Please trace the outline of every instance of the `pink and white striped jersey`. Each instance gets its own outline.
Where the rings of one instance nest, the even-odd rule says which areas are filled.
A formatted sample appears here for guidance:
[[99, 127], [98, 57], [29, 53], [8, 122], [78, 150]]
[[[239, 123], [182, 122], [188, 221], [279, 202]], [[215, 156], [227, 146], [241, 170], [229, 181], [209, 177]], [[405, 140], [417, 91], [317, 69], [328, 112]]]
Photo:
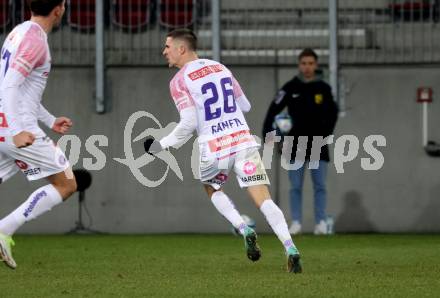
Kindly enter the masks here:
[[[180, 126], [187, 127], [186, 131], [196, 129], [199, 137], [199, 142], [202, 155], [221, 158], [246, 148], [259, 146], [251, 134], [243, 113], [250, 110], [250, 104], [239, 85], [228, 68], [216, 61], [205, 59], [198, 59], [185, 64], [170, 82], [171, 95], [180, 114], [181, 118]], [[185, 136], [179, 137], [179, 129], [175, 129], [174, 133], [160, 141], [163, 148], [175, 145], [177, 139], [181, 139]]]
[[51, 59], [46, 32], [36, 23], [27, 21], [17, 26], [16, 26], [6, 39], [1, 50], [0, 79], [0, 126], [2, 129], [0, 135], [14, 135], [24, 130], [32, 133], [37, 137], [43, 137], [45, 134], [38, 125], [38, 119], [51, 128], [56, 118], [48, 112], [41, 104], [42, 97], [51, 67]]

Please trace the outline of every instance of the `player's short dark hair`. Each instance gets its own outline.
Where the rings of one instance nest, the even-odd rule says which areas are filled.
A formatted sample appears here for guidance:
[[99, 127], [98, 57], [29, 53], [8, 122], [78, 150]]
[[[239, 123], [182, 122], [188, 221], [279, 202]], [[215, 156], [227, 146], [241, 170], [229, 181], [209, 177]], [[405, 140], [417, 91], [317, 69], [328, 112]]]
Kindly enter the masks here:
[[190, 50], [195, 51], [197, 50], [197, 37], [193, 31], [189, 29], [184, 28], [180, 28], [172, 31], [167, 34], [167, 37], [172, 37], [170, 38], [184, 40], [187, 44]]
[[64, 0], [27, 0], [27, 2], [28, 6], [33, 14], [39, 16], [48, 16], [56, 6], [60, 5]]
[[314, 50], [310, 48], [304, 48], [299, 55], [298, 60], [299, 62], [302, 58], [307, 57], [313, 57], [317, 62], [318, 60], [318, 56]]

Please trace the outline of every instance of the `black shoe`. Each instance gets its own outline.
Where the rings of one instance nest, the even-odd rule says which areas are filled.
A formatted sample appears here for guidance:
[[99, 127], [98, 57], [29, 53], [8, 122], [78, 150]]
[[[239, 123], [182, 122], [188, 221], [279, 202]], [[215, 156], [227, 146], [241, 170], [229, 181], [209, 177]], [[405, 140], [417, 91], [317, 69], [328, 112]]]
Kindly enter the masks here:
[[244, 235], [245, 245], [247, 253], [247, 257], [252, 261], [254, 261], [254, 262], [259, 260], [261, 256], [261, 251], [257, 243], [257, 235], [254, 230], [248, 227], [246, 227]]
[[290, 248], [287, 253], [288, 260], [287, 261], [287, 271], [290, 273], [302, 273], [302, 267], [300, 259], [300, 255], [297, 249], [295, 248]]

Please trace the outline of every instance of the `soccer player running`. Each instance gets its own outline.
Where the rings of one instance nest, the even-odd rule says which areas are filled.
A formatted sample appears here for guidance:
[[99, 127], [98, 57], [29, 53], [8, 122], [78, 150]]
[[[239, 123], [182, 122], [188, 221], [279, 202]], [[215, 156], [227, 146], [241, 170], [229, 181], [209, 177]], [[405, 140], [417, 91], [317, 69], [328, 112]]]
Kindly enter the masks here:
[[205, 59], [199, 59], [196, 52], [197, 38], [193, 32], [187, 29], [177, 29], [167, 34], [163, 55], [168, 61], [169, 67], [176, 67], [180, 69], [170, 83], [170, 91], [180, 115], [180, 122], [170, 134], [158, 141], [153, 138], [147, 138], [144, 143], [145, 150], [153, 154], [184, 142], [191, 136], [193, 131], [197, 129], [200, 154], [200, 170], [201, 180], [209, 197], [216, 208], [244, 237], [248, 258], [253, 261], [257, 261], [261, 257], [261, 252], [257, 242], [257, 236], [254, 230], [247, 226], [232, 202], [226, 194], [221, 190], [228, 177], [229, 171], [233, 168], [241, 187], [247, 187], [248, 192], [256, 205], [264, 215], [269, 224], [284, 246], [287, 257], [287, 272], [301, 273], [302, 269], [300, 261], [300, 255], [291, 238], [286, 221], [282, 212], [272, 200], [267, 186], [269, 182], [258, 151], [258, 145], [251, 134], [243, 114], [249, 111], [251, 106], [238, 83], [228, 68], [216, 61]]
[[59, 25], [65, 10], [65, 0], [28, 0], [32, 15], [31, 19], [15, 27], [5, 40], [1, 52], [0, 77], [0, 183], [5, 181], [16, 173], [20, 169], [26, 176], [29, 181], [46, 178], [49, 183], [33, 192], [25, 202], [15, 210], [0, 221], [0, 256], [2, 261], [13, 270], [17, 266], [11, 252], [11, 247], [14, 243], [11, 237], [17, 229], [25, 223], [39, 216], [68, 198], [76, 189], [76, 182], [68, 162], [64, 154], [44, 132], [38, 125], [39, 120], [57, 133], [63, 134], [67, 132], [72, 125], [72, 121], [65, 117], [56, 118], [47, 111], [41, 103], [43, 93], [51, 66], [51, 59], [47, 39], [47, 35], [53, 27]]

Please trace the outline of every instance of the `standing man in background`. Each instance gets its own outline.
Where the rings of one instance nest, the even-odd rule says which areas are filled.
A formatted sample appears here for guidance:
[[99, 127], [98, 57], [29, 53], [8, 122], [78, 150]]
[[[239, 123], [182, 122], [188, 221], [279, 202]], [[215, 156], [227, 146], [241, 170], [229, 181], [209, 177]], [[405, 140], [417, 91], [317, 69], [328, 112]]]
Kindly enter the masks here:
[[29, 181], [46, 178], [50, 184], [41, 187], [31, 194], [25, 202], [7, 216], [0, 220], [0, 258], [9, 268], [16, 269], [16, 264], [11, 253], [11, 247], [14, 243], [11, 237], [20, 226], [48, 211], [65, 200], [76, 191], [76, 182], [68, 162], [64, 154], [45, 133], [38, 125], [39, 120], [55, 132], [62, 134], [66, 133], [72, 125], [72, 121], [65, 117], [56, 118], [45, 109], [41, 102], [51, 66], [51, 59], [47, 39], [47, 35], [54, 27], [59, 25], [65, 10], [65, 0], [28, 0], [32, 15], [31, 19], [19, 25], [7, 36], [1, 51], [0, 78], [0, 183], [4, 182], [20, 170], [24, 173]]
[[299, 54], [299, 74], [285, 84], [278, 92], [270, 106], [265, 119], [263, 129], [263, 136], [272, 131], [275, 118], [286, 106], [292, 121], [292, 128], [288, 135], [294, 137], [292, 152], [290, 162], [293, 164], [297, 158], [298, 141], [300, 136], [308, 137], [305, 161], [299, 169], [289, 170], [289, 179], [291, 184], [290, 197], [290, 204], [292, 220], [289, 230], [291, 234], [301, 233], [302, 213], [302, 194], [305, 168], [307, 164], [311, 172], [314, 194], [315, 224], [314, 234], [327, 234], [326, 215], [326, 204], [327, 200], [326, 185], [326, 178], [328, 163], [330, 159], [328, 146], [324, 145], [321, 149], [319, 160], [310, 160], [313, 137], [326, 137], [332, 134], [337, 120], [338, 109], [331, 92], [331, 87], [316, 73], [318, 66], [318, 56], [312, 49], [306, 48]]

